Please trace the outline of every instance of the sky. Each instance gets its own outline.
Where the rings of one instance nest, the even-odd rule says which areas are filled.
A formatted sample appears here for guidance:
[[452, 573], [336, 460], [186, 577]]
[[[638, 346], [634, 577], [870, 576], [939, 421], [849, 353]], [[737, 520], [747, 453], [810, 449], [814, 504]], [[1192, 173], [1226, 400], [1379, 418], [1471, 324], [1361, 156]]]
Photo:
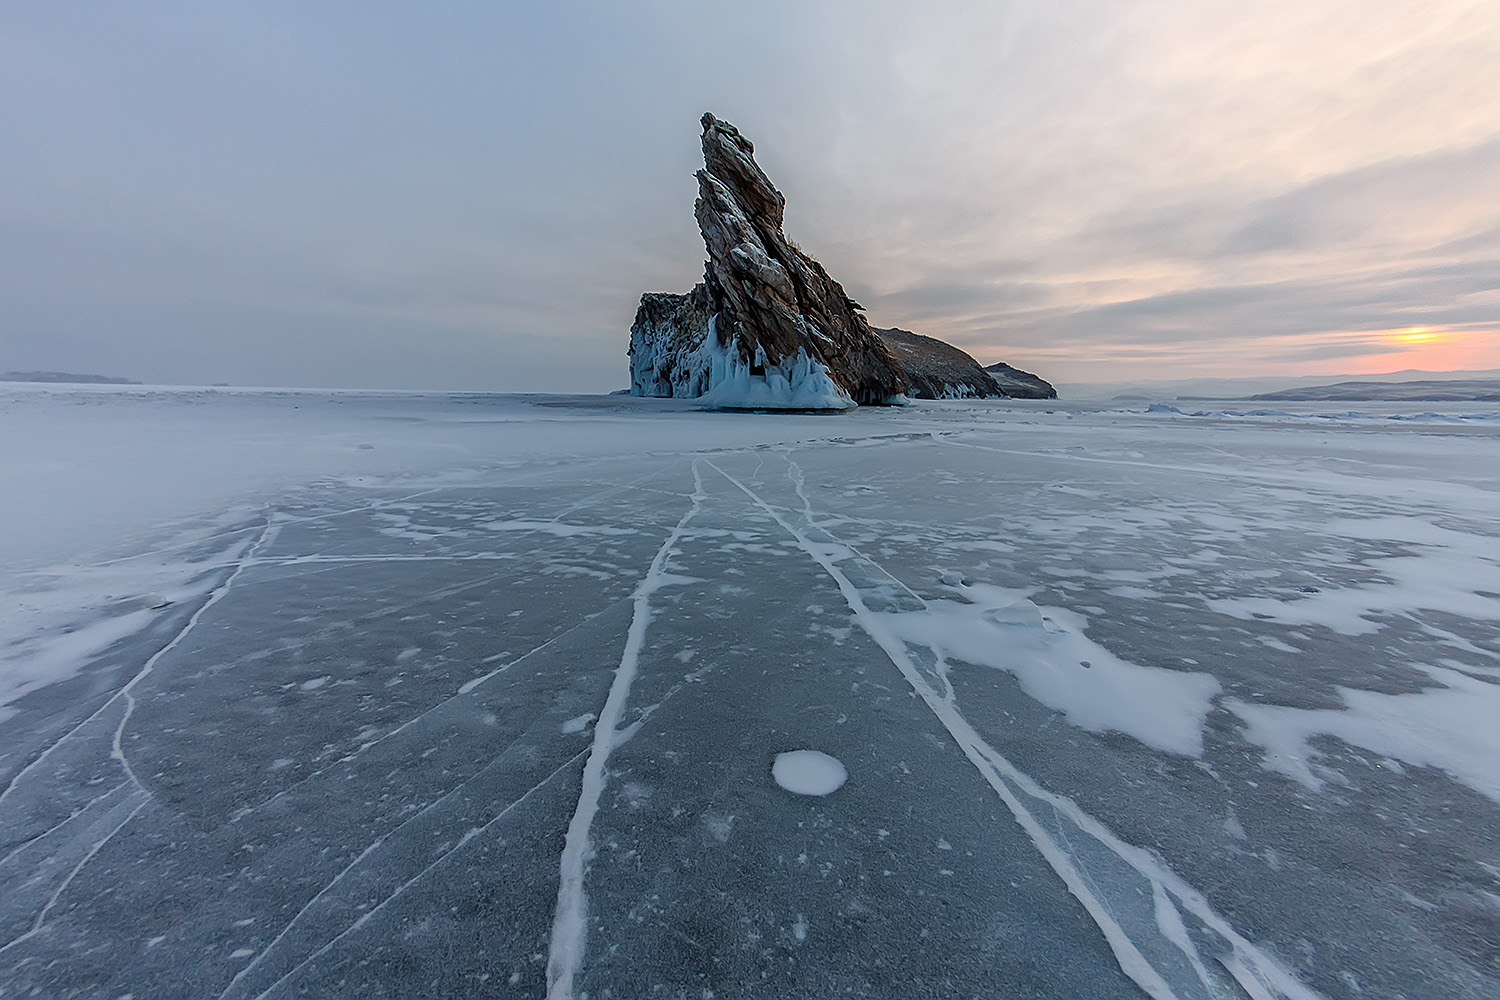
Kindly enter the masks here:
[[626, 386], [628, 332], [641, 291], [685, 291], [702, 276], [703, 248], [692, 215], [702, 112], [736, 123], [787, 200], [786, 232], [866, 307], [872, 325], [905, 327], [1064, 382], [1500, 368], [1500, 3], [1398, 0], [1034, 0], [979, 2], [379, 2], [131, 3], [11, 0], [0, 6], [0, 370], [67, 370], [162, 383], [591, 392]]

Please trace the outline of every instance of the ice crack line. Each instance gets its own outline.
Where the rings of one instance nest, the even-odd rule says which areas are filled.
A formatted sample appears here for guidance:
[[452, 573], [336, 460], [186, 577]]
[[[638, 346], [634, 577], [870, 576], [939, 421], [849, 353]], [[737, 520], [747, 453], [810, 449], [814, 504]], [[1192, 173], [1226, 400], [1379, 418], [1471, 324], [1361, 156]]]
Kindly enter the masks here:
[[160, 659], [180, 644], [208, 611], [226, 595], [249, 563], [253, 561], [261, 548], [274, 537], [277, 529], [274, 519], [268, 514], [264, 529], [226, 579], [192, 615], [184, 626], [170, 642], [152, 656], [143, 667], [120, 691], [116, 697], [124, 696], [126, 707], [113, 735], [111, 755], [121, 766], [131, 781], [149, 795], [149, 791], [132, 769], [122, 747], [123, 734], [136, 706], [133, 689], [152, 672]]
[[128, 814], [102, 838], [93, 845], [64, 878], [39, 912], [31, 928], [27, 931], [0, 947], [0, 953], [39, 934], [45, 925], [47, 917], [76, 876], [84, 869], [100, 850], [134, 818], [151, 800], [149, 793], [141, 790], [132, 794], [137, 796], [141, 799]]
[[236, 822], [277, 801], [297, 789], [322, 776], [335, 767], [353, 762], [369, 750], [381, 745], [462, 698], [467, 696], [493, 678], [527, 662], [530, 658], [592, 623], [603, 611], [590, 614], [582, 621], [516, 658], [485, 674], [460, 684], [455, 694], [425, 710], [380, 737], [365, 744], [333, 762], [310, 773], [258, 803], [236, 811], [229, 821]]
[[[465, 849], [471, 842], [485, 834], [559, 774], [568, 768], [584, 755], [580, 752], [558, 767], [517, 799], [498, 813], [483, 826], [464, 835], [457, 844], [440, 855], [437, 859], [399, 886], [376, 905], [364, 913], [337, 935], [313, 952], [255, 997], [255, 1000], [265, 1000], [283, 984], [330, 951], [341, 942], [365, 926], [378, 914], [432, 872]], [[227, 996], [238, 980], [237, 976], [221, 996]]]
[[568, 827], [560, 863], [558, 899], [551, 934], [547, 972], [549, 1000], [572, 1000], [574, 979], [582, 964], [587, 936], [587, 901], [584, 889], [585, 869], [590, 851], [589, 832], [606, 784], [605, 769], [609, 756], [625, 735], [618, 732], [652, 614], [651, 597], [672, 580], [665, 568], [688, 524], [700, 510], [706, 496], [698, 462], [693, 460], [694, 485], [690, 507], [658, 550], [646, 574], [633, 593], [634, 611], [622, 657], [594, 731], [594, 739], [585, 768], [578, 805]]
[[126, 709], [112, 737], [111, 756], [121, 764], [132, 783], [145, 790], [126, 760], [121, 745], [122, 734], [135, 705], [133, 689], [152, 672], [161, 658], [180, 644], [198, 623], [206, 612], [223, 598], [246, 567], [279, 530], [272, 515], [266, 515], [266, 524], [257, 538], [234, 565], [234, 569], [189, 618], [181, 630], [164, 646], [149, 658], [137, 674], [86, 718], [50, 745], [38, 757], [17, 773], [0, 793], [0, 805], [4, 802], [23, 777], [34, 770], [59, 747], [100, 715], [118, 700], [125, 699]]
[[[469, 787], [478, 776], [457, 785], [391, 830], [378, 836], [300, 908], [263, 949], [242, 969], [233, 978], [220, 995], [219, 1000], [226, 1000], [239, 984], [275, 952], [281, 942], [313, 907], [334, 889], [369, 857], [412, 825], [453, 799]], [[496, 762], [517, 745], [523, 737], [517, 737], [494, 758]], [[542, 783], [551, 779], [550, 774]]]
[[[774, 519], [836, 584], [861, 627], [884, 652], [1008, 808], [1045, 859], [1099, 927], [1123, 971], [1155, 1000], [1178, 1000], [1178, 995], [1127, 933], [1074, 855], [1059, 843], [1025, 805], [1022, 795], [1047, 804], [1068, 817], [1072, 824], [1137, 872], [1168, 905], [1158, 908], [1158, 921], [1178, 914], [1167, 893], [1231, 946], [1232, 954], [1221, 963], [1253, 1000], [1321, 1000], [1320, 995], [1300, 982], [1273, 957], [1239, 935], [1198, 892], [1147, 851], [1124, 842], [1068, 798], [1047, 791], [982, 739], [960, 712], [953, 698], [943, 698], [925, 679], [903, 643], [864, 602], [863, 596], [825, 551], [745, 485], [709, 461], [710, 466]], [[1220, 984], [1207, 976], [1196, 948], [1185, 934], [1168, 936], [1200, 978], [1194, 993], [1225, 996]]]
[[[462, 697], [466, 696], [496, 676], [506, 672], [589, 624], [603, 611], [590, 613], [580, 622], [516, 658], [485, 674], [464, 682], [452, 696], [413, 717], [379, 738], [363, 745], [328, 766], [322, 767], [258, 803], [238, 810], [231, 819], [233, 823], [276, 801], [295, 789], [317, 778], [334, 766], [351, 762], [368, 750], [396, 736]], [[639, 487], [650, 476], [645, 476], [568, 506], [548, 523], [553, 523], [580, 509], [595, 505], [610, 497]], [[261, 561], [268, 564], [285, 566], [309, 562], [326, 562], [378, 560], [389, 558], [381, 556], [337, 558], [316, 556], [302, 556], [279, 562]], [[440, 596], [451, 597], [462, 589], [470, 589], [492, 582], [499, 577], [491, 575], [449, 591]], [[411, 607], [409, 603], [376, 613], [386, 615]], [[409, 557], [408, 558], [442, 560], [456, 557]], [[510, 559], [511, 554], [488, 557], [496, 559]], [[539, 529], [533, 529], [517, 535], [523, 538]], [[476, 556], [460, 556], [459, 559], [480, 558]]]

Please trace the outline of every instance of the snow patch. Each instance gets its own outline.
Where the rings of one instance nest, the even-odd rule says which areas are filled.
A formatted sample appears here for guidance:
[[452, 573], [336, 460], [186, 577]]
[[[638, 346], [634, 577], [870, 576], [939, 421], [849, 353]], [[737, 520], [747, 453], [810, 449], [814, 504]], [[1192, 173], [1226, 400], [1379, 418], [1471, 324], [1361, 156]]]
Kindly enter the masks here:
[[825, 796], [833, 793], [844, 785], [848, 776], [845, 766], [836, 758], [822, 752], [810, 750], [798, 750], [778, 754], [773, 764], [772, 777], [780, 787], [795, 794], [810, 796]]
[[1442, 686], [1419, 693], [1392, 695], [1350, 688], [1340, 688], [1346, 709], [1311, 710], [1227, 700], [1223, 704], [1247, 723], [1246, 738], [1266, 749], [1265, 768], [1285, 774], [1316, 791], [1324, 784], [1309, 764], [1316, 754], [1309, 741], [1327, 735], [1411, 765], [1437, 767], [1493, 800], [1500, 802], [1500, 773], [1494, 766], [1500, 758], [1500, 730], [1494, 723], [1500, 716], [1500, 686], [1452, 669], [1426, 665], [1420, 668]]
[[719, 843], [727, 843], [731, 836], [736, 815], [708, 814], [704, 818], [704, 825], [707, 832]]
[[568, 720], [561, 724], [561, 732], [565, 734], [570, 734], [582, 732], [597, 716], [593, 713], [587, 713]]
[[139, 632], [154, 619], [152, 610], [139, 610], [125, 614], [84, 623], [60, 634], [38, 638], [7, 651], [0, 660], [0, 705], [6, 704], [36, 689], [74, 676], [90, 662], [115, 644]]
[[1490, 536], [1445, 529], [1414, 517], [1340, 518], [1322, 525], [1324, 532], [1342, 537], [1401, 542], [1417, 548], [1416, 554], [1370, 560], [1368, 567], [1387, 581], [1340, 589], [1327, 588], [1286, 600], [1262, 596], [1213, 599], [1204, 602], [1214, 611], [1241, 619], [1273, 620], [1286, 625], [1320, 625], [1347, 636], [1376, 633], [1383, 626], [1371, 616], [1413, 614], [1424, 609], [1486, 620], [1500, 620], [1500, 599], [1494, 596], [1495, 580], [1500, 578], [1500, 541]]
[[879, 613], [880, 620], [904, 643], [931, 647], [945, 657], [1013, 673], [1029, 696], [1064, 715], [1070, 723], [1094, 732], [1121, 732], [1153, 748], [1192, 757], [1202, 755], [1202, 730], [1221, 685], [1209, 674], [1142, 666], [1121, 659], [1083, 634], [1087, 619], [1064, 609], [1038, 606], [1025, 596], [1028, 592], [975, 583], [956, 588], [970, 603], [934, 600], [921, 612]]

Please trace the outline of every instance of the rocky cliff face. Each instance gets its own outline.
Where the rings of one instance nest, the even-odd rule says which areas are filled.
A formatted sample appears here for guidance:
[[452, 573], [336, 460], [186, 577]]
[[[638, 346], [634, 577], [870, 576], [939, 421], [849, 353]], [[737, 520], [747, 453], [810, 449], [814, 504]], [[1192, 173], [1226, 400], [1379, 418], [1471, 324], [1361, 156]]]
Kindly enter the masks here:
[[997, 398], [1006, 396], [995, 379], [964, 351], [937, 339], [894, 328], [874, 331], [886, 342], [908, 377], [907, 396], [926, 399]]
[[1035, 375], [1021, 370], [1004, 363], [996, 363], [985, 368], [1008, 397], [1028, 399], [1057, 399], [1056, 389], [1049, 383]]
[[705, 113], [702, 119], [705, 167], [696, 174], [700, 188], [694, 211], [708, 252], [704, 283], [683, 297], [649, 292], [643, 299], [631, 332], [632, 392], [641, 395], [704, 396], [725, 407], [834, 409], [893, 401], [906, 387], [906, 377], [882, 340], [869, 327], [858, 306], [820, 264], [791, 244], [782, 231], [784, 198], [755, 162], [753, 144], [731, 125]]
[[701, 357], [709, 326], [711, 308], [705, 285], [700, 283], [687, 294], [643, 293], [631, 331], [630, 359], [631, 363], [631, 394], [641, 396], [691, 398], [702, 396], [709, 388], [710, 365], [703, 364]]

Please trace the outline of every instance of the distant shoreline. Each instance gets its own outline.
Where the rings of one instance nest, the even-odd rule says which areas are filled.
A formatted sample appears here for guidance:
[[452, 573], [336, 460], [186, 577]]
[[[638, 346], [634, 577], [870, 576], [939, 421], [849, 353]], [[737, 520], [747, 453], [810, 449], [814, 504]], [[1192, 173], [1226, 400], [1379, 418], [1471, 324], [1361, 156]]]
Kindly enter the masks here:
[[29, 372], [10, 372], [0, 373], [0, 382], [26, 383], [138, 385], [142, 383], [126, 378], [103, 375], [48, 371], [33, 371]]

